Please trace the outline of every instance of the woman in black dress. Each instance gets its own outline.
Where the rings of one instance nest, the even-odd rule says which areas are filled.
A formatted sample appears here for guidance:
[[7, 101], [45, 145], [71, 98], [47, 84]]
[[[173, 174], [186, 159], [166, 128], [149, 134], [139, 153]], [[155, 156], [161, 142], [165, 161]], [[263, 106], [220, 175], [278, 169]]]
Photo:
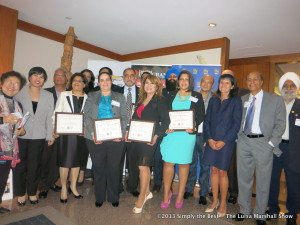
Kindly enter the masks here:
[[[81, 155], [82, 148], [85, 148], [85, 141], [83, 136], [73, 135], [60, 135], [54, 134], [55, 139], [59, 137], [58, 152], [58, 165], [60, 168], [60, 177], [62, 185], [61, 196], [60, 201], [63, 203], [67, 203], [67, 179], [70, 167], [71, 169], [71, 184], [68, 190], [76, 199], [83, 198], [83, 196], [78, 194], [76, 187], [77, 179], [79, 171], [81, 164]], [[69, 91], [62, 92], [56, 104], [54, 115], [55, 117], [55, 112], [82, 113], [87, 97], [85, 93], [87, 81], [84, 75], [80, 73], [76, 73], [71, 76], [70, 82], [71, 90]]]

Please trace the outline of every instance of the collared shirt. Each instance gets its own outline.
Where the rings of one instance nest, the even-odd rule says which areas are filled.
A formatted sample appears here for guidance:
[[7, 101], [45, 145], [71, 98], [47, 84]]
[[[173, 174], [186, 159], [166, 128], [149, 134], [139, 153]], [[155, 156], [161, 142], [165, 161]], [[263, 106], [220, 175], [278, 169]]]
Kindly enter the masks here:
[[282, 139], [287, 140], [289, 140], [289, 116], [292, 108], [295, 101], [295, 100], [294, 98], [291, 102], [287, 103], [285, 101], [286, 111], [286, 128], [284, 133], [282, 137]]
[[[57, 98], [59, 98], [59, 97], [61, 93], [58, 89], [57, 91], [57, 89], [54, 85], [55, 89]], [[65, 88], [64, 91], [66, 90]], [[62, 90], [62, 92], [63, 92], [63, 91]]]
[[[255, 96], [251, 94], [250, 95], [248, 102], [249, 102], [247, 109], [246, 115], [244, 116], [247, 116], [248, 111], [249, 107], [252, 102], [254, 97], [256, 98], [255, 103], [255, 109], [252, 126], [251, 133], [254, 134], [262, 134], [262, 132], [259, 125], [260, 123], [260, 117], [261, 107], [263, 96], [263, 92], [262, 90], [255, 95]], [[245, 126], [245, 119], [243, 127]]]
[[[205, 97], [207, 98], [203, 99], [205, 108], [205, 113], [207, 110], [208, 104], [210, 99], [212, 96], [212, 92], [211, 92]], [[198, 127], [198, 133], [203, 133], [203, 121]]]
[[[131, 87], [132, 102], [134, 105], [136, 102], [136, 87], [135, 85]], [[124, 88], [124, 95], [127, 101], [128, 87], [129, 89], [129, 87], [125, 85]]]

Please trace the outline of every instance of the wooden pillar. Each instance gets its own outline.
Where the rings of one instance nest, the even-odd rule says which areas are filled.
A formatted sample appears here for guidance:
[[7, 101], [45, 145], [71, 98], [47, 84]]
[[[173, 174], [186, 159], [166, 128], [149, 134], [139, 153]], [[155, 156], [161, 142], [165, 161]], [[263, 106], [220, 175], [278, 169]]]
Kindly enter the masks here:
[[16, 35], [17, 27], [18, 15], [18, 11], [0, 5], [0, 76], [5, 72], [13, 70], [14, 56], [15, 49]]

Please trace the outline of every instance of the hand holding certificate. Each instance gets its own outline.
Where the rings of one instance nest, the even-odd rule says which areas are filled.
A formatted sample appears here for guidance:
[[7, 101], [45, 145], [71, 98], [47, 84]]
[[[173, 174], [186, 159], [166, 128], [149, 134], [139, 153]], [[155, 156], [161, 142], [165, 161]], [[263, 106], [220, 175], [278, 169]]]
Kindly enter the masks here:
[[95, 140], [97, 142], [109, 141], [112, 140], [121, 139], [123, 138], [121, 126], [121, 119], [119, 118], [114, 118], [110, 119], [100, 119], [94, 120]]
[[168, 129], [178, 131], [193, 130], [194, 128], [194, 110], [171, 110], [173, 111], [169, 111], [170, 120], [171, 122]]
[[60, 112], [56, 112], [55, 115], [55, 134], [72, 135], [82, 135], [84, 134], [83, 119], [83, 113], [70, 113]]
[[131, 120], [129, 129], [128, 138], [129, 141], [139, 142], [150, 143], [152, 142], [152, 140], [155, 128], [155, 123], [154, 121], [136, 120]]

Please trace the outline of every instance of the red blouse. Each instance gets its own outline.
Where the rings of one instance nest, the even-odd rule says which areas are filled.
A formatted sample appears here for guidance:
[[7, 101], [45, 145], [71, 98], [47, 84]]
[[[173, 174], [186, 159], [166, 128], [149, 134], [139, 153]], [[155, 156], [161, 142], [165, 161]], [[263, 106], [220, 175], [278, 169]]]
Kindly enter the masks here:
[[141, 104], [137, 109], [136, 111], [139, 118], [141, 118], [142, 112], [144, 110], [145, 106], [144, 104]]

